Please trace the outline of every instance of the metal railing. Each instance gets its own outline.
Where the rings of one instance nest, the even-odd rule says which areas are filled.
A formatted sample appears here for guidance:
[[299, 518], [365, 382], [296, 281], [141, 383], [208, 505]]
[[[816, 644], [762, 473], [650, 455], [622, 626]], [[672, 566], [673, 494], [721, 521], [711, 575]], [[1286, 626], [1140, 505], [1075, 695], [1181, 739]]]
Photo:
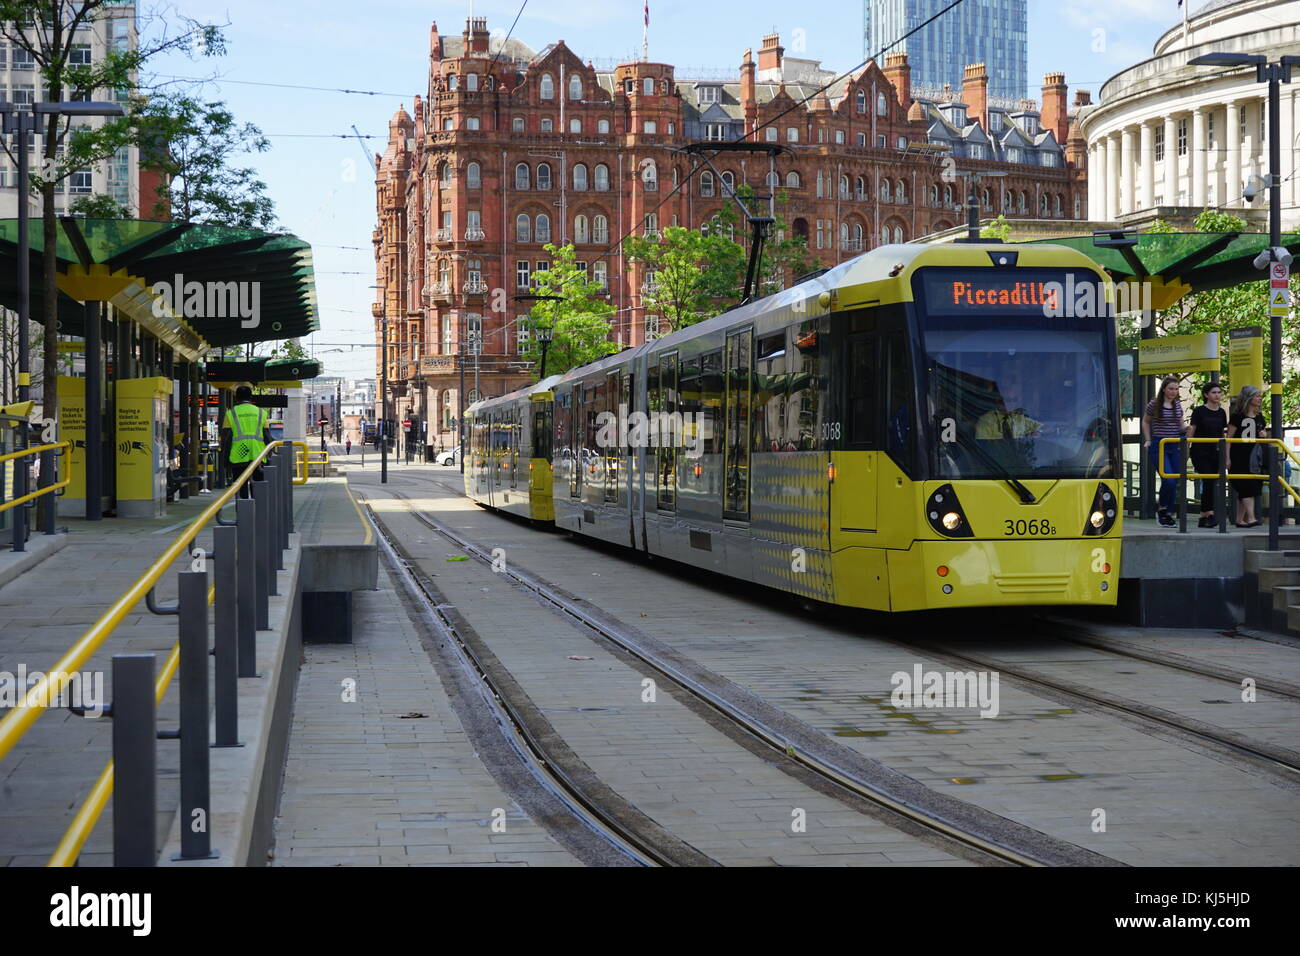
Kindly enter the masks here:
[[[1218, 481], [1222, 483], [1217, 490], [1216, 512], [1218, 517], [1217, 526], [1220, 533], [1227, 532], [1227, 496], [1229, 480], [1261, 480], [1266, 486], [1272, 483], [1268, 474], [1228, 472], [1228, 444], [1273, 445], [1300, 467], [1300, 460], [1279, 438], [1189, 438], [1184, 436], [1160, 438], [1156, 460], [1156, 473], [1162, 479], [1178, 479], [1180, 491], [1178, 495], [1178, 533], [1187, 533], [1187, 497], [1185, 487], [1188, 479]], [[1187, 471], [1189, 459], [1188, 445], [1196, 443], [1219, 445], [1220, 471], [1215, 473], [1191, 472]], [[1179, 473], [1171, 474], [1165, 471], [1166, 445], [1171, 442], [1178, 442], [1180, 462]], [[1300, 500], [1300, 494], [1284, 479], [1279, 463], [1277, 482], [1293, 500]]]
[[[155, 654], [117, 654], [112, 657], [113, 700], [107, 713], [113, 724], [113, 759], [101, 773], [48, 862], [50, 866], [72, 866], [114, 791], [118, 792], [113, 819], [114, 865], [155, 865], [157, 856], [156, 807], [156, 740], [180, 740], [182, 859], [210, 858], [210, 827], [191, 825], [197, 819], [210, 820], [208, 750], [209, 746], [208, 607], [215, 604], [215, 746], [237, 746], [237, 678], [256, 676], [256, 630], [269, 628], [269, 597], [278, 593], [276, 572], [285, 568], [284, 555], [293, 525], [293, 465], [290, 446], [305, 443], [277, 441], [267, 446], [231, 485], [187, 526], [174, 541], [41, 677], [16, 706], [0, 720], [0, 761], [6, 757], [44, 712], [60, 699], [74, 678], [143, 598], [151, 614], [178, 616], [180, 637], [155, 678]], [[156, 709], [176, 671], [180, 672], [180, 730], [161, 734], [156, 729]], [[175, 605], [159, 606], [154, 589], [173, 563], [186, 553], [193, 558], [190, 571], [178, 572], [179, 600]], [[192, 546], [201, 530], [213, 520], [213, 585], [208, 586], [207, 553]], [[238, 497], [234, 522], [222, 518], [220, 512], [247, 484], [252, 497]], [[260, 464], [262, 480], [252, 480]]]
[[[6, 511], [14, 507], [63, 488], [70, 483], [71, 475], [69, 474], [61, 480], [14, 499], [0, 503], [0, 512]], [[58, 449], [67, 449], [71, 447], [71, 442], [67, 441], [53, 443], [30, 447], [25, 449], [0, 455], [0, 464], [13, 460]]]

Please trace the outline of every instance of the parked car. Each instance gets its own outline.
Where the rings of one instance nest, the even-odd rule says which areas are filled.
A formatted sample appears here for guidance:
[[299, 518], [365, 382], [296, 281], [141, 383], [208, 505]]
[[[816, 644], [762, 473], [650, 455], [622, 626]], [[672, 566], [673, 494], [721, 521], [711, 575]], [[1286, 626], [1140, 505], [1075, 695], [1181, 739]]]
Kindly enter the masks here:
[[460, 446], [456, 446], [454, 449], [438, 453], [435, 458], [435, 462], [440, 465], [449, 466], [460, 464], [461, 452]]

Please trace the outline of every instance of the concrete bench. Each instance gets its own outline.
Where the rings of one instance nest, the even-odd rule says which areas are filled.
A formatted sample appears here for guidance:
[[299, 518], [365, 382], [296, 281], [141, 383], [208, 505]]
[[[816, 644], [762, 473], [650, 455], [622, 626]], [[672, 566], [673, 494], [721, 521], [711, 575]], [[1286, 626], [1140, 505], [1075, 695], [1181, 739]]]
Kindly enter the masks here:
[[301, 586], [303, 606], [303, 640], [308, 643], [350, 643], [352, 639], [352, 591], [376, 589], [378, 577], [378, 552], [373, 530], [349, 490], [344, 477], [313, 477], [306, 486], [296, 489], [295, 529], [301, 537], [302, 557]]

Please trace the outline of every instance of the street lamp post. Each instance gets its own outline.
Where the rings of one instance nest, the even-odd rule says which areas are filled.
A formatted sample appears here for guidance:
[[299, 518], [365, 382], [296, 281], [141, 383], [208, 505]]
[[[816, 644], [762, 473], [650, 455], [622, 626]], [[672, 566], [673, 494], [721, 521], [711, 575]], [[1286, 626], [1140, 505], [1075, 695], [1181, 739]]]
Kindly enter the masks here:
[[[30, 348], [29, 333], [30, 309], [29, 162], [27, 149], [28, 135], [38, 131], [38, 116], [60, 115], [75, 116], [122, 116], [125, 110], [116, 103], [88, 102], [35, 103], [30, 111], [9, 102], [0, 103], [3, 133], [16, 136], [18, 175], [17, 291], [18, 295], [18, 366], [17, 397], [19, 402], [30, 401]], [[25, 551], [26, 517], [24, 507], [13, 508], [14, 522], [13, 552]], [[28, 463], [22, 458], [15, 461], [14, 498], [28, 494]], [[41, 487], [54, 483], [52, 451], [41, 454]], [[54, 496], [46, 495], [47, 501], [42, 503], [45, 516], [46, 533], [53, 534], [54, 514]], [[27, 424], [23, 422], [16, 431], [16, 451], [28, 448]], [[100, 449], [87, 447], [87, 461]], [[87, 408], [87, 422], [99, 410]], [[54, 410], [42, 408], [48, 418]]]
[[[1258, 54], [1209, 53], [1188, 60], [1189, 65], [1230, 67], [1241, 66], [1255, 66], [1258, 83], [1268, 83], [1269, 194], [1269, 254], [1256, 259], [1256, 266], [1267, 269], [1270, 262], [1281, 261], [1289, 266], [1290, 258], [1281, 243], [1281, 214], [1280, 83], [1290, 83], [1292, 66], [1300, 65], [1300, 56], [1284, 56], [1271, 64], [1265, 56]], [[1270, 381], [1272, 434], [1277, 438], [1283, 436], [1282, 377], [1282, 317], [1278, 310], [1271, 309], [1270, 330]], [[1270, 500], [1269, 509], [1269, 550], [1278, 550], [1281, 518], [1280, 461], [1276, 448], [1269, 447]], [[1240, 183], [1229, 184], [1228, 189], [1234, 192], [1242, 187]]]
[[[546, 358], [547, 350], [553, 338], [553, 326], [540, 326], [534, 317], [531, 324], [533, 331], [541, 347], [541, 356], [539, 380], [545, 378]], [[536, 294], [528, 293], [514, 296], [515, 301], [531, 302], [544, 301], [564, 301], [564, 296], [548, 294]]]

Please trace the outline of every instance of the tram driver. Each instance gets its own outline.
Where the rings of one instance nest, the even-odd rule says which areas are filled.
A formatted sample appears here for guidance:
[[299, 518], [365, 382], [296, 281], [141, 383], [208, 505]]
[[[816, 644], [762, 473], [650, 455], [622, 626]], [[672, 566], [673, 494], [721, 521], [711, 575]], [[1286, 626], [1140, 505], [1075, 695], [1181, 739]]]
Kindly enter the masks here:
[[1041, 423], [1028, 416], [1022, 406], [1023, 395], [1020, 383], [1014, 380], [1009, 380], [999, 386], [1002, 408], [990, 410], [980, 417], [976, 426], [976, 438], [983, 440], [1010, 439], [1021, 439], [1039, 435], [1043, 427]]

